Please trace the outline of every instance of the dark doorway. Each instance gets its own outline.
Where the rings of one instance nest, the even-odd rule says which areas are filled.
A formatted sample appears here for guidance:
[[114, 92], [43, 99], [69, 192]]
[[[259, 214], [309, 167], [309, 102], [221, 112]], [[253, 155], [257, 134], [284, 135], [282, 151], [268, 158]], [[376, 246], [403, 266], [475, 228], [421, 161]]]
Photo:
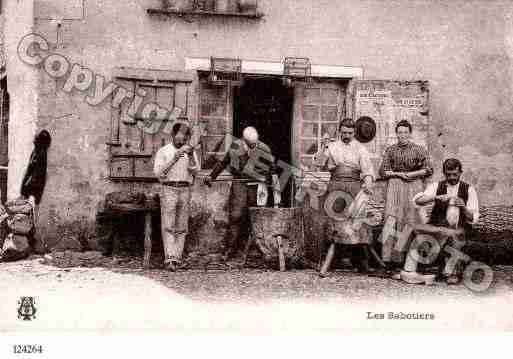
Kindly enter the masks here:
[[[260, 140], [269, 146], [275, 158], [290, 164], [291, 158], [293, 98], [293, 89], [283, 86], [281, 79], [272, 77], [256, 78], [244, 78], [244, 84], [239, 88], [235, 88], [234, 95], [234, 125], [233, 132], [236, 137], [241, 138], [244, 127], [251, 126], [256, 128], [259, 133]], [[282, 194], [282, 206], [290, 206], [291, 184], [289, 183]]]

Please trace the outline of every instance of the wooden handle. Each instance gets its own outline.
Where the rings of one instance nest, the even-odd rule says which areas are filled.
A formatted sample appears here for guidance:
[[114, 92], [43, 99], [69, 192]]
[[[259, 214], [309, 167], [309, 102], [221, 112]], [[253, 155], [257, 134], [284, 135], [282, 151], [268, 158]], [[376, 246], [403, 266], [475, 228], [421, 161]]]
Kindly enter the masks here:
[[370, 246], [369, 244], [368, 249], [369, 247], [369, 251], [374, 258], [382, 268], [386, 268], [386, 266], [385, 264], [379, 256], [375, 251], [371, 244]]
[[278, 251], [279, 257], [280, 271], [284, 271], [286, 270], [285, 261], [285, 256], [283, 250], [282, 236], [280, 235], [276, 236], [276, 238], [278, 246]]
[[322, 277], [325, 277], [328, 271], [332, 261], [334, 257], [335, 251], [335, 243], [331, 243], [330, 247], [329, 248], [324, 262], [321, 268], [320, 274], [318, 274]]

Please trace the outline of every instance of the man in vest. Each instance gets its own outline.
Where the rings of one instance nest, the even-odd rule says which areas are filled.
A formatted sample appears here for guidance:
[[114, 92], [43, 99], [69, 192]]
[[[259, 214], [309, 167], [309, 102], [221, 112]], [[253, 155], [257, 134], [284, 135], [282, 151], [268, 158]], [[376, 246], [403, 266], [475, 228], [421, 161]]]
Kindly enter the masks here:
[[[477, 195], [475, 189], [467, 183], [460, 180], [462, 172], [462, 164], [458, 159], [450, 158], [443, 162], [443, 172], [446, 180], [429, 184], [425, 191], [416, 195], [413, 199], [417, 205], [422, 206], [434, 202], [434, 205], [428, 223], [415, 226], [416, 239], [414, 243], [419, 244], [417, 253], [421, 253], [422, 244], [427, 243], [434, 238], [440, 245], [440, 255], [442, 260], [439, 269], [440, 275], [450, 284], [456, 284], [460, 282], [463, 268], [461, 260], [457, 262], [449, 260], [455, 251], [460, 251], [465, 244], [465, 238], [471, 229], [473, 224], [477, 224], [479, 217], [479, 207]], [[419, 283], [423, 282], [422, 276], [417, 274], [417, 259], [410, 249], [404, 268], [401, 274], [401, 278], [410, 283]], [[448, 210], [452, 205], [459, 208], [459, 218], [455, 220], [453, 225], [449, 224]]]
[[222, 161], [217, 163], [209, 176], [205, 177], [204, 182], [208, 187], [219, 176], [224, 169], [228, 168], [233, 176], [229, 202], [229, 230], [226, 237], [224, 252], [225, 261], [233, 258], [239, 248], [243, 247], [246, 234], [241, 235], [241, 230], [249, 230], [249, 217], [248, 206], [267, 205], [267, 186], [271, 181], [271, 174], [274, 168], [274, 158], [269, 147], [259, 140], [258, 131], [253, 127], [246, 127], [243, 131], [243, 138], [234, 140]]

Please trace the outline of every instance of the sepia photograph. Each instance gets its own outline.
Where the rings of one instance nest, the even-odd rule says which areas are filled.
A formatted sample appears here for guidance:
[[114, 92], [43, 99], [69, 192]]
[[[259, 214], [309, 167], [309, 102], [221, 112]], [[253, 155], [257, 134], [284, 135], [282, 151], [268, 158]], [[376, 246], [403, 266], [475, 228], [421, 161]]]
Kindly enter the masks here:
[[[229, 332], [243, 334], [451, 331], [507, 332], [513, 330], [513, 0], [3, 0], [0, 6], [0, 335], [119, 333], [133, 332], [187, 335]], [[40, 357], [47, 349], [44, 339], [32, 341], [17, 339], [6, 350], [12, 357]]]

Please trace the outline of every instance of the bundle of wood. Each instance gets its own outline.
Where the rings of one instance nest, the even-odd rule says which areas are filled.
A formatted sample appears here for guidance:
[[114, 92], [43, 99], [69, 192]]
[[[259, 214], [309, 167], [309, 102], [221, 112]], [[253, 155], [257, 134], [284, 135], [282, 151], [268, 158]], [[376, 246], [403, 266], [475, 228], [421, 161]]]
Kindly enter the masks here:
[[479, 232], [484, 233], [500, 233], [504, 232], [509, 231], [513, 232], [513, 206], [498, 205], [496, 206], [492, 206], [480, 207], [480, 219], [478, 225], [476, 226]]
[[7, 220], [8, 234], [4, 241], [0, 254], [1, 261], [10, 261], [22, 259], [26, 257], [30, 254], [30, 241], [29, 241], [34, 229], [34, 216], [32, 204], [28, 200], [22, 199], [18, 199], [7, 202], [5, 206], [0, 206], [0, 223]]

